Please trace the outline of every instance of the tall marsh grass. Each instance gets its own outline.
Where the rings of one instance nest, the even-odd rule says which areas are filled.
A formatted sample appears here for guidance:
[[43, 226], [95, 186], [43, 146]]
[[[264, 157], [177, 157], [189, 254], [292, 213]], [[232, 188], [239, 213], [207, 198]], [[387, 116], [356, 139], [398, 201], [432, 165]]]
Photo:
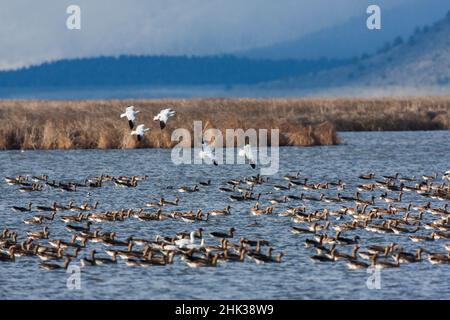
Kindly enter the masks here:
[[[193, 121], [200, 120], [209, 128], [218, 128], [224, 133], [226, 129], [280, 129], [280, 145], [305, 146], [338, 144], [339, 140], [336, 131], [411, 130], [425, 130], [450, 129], [450, 97], [422, 97], [424, 98], [346, 99], [342, 98], [316, 99], [190, 99], [168, 100], [98, 100], [76, 101], [44, 101], [0, 100], [0, 149], [107, 149], [149, 147], [168, 148], [177, 143], [171, 141], [171, 133], [174, 128], [185, 128], [192, 131]], [[125, 107], [132, 104], [141, 110], [138, 121], [151, 129], [139, 145], [131, 135], [126, 121], [119, 118]], [[171, 107], [177, 111], [177, 115], [171, 119], [167, 127], [162, 132], [153, 118], [161, 109]]]

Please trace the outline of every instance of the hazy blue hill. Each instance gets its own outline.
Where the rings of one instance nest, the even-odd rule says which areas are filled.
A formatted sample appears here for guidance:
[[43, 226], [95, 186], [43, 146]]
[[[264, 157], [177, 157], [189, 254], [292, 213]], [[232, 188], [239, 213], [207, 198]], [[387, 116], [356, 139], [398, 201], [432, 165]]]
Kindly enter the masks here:
[[362, 11], [360, 16], [354, 17], [342, 24], [332, 28], [328, 28], [296, 39], [264, 47], [252, 49], [244, 52], [237, 53], [238, 56], [263, 59], [307, 59], [313, 57], [346, 58], [375, 53], [384, 43], [393, 39], [398, 36], [406, 37], [413, 31], [415, 27], [430, 24], [441, 18], [444, 13], [450, 10], [450, 2], [439, 0], [415, 1], [408, 2], [404, 5], [394, 9], [382, 11], [382, 29], [375, 31], [368, 30], [366, 24], [367, 14]]
[[254, 60], [229, 56], [192, 57], [182, 56], [174, 57], [166, 56], [121, 56], [117, 57], [101, 57], [67, 60], [62, 60], [12, 71], [0, 72], [0, 87], [50, 87], [93, 86], [156, 85], [247, 85], [302, 75], [345, 64], [348, 61], [323, 59], [313, 60], [281, 60], [277, 61], [267, 60]]
[[310, 90], [317, 88], [329, 93], [333, 87], [346, 94], [353, 95], [353, 92], [362, 93], [362, 89], [379, 90], [380, 95], [395, 89], [395, 94], [409, 93], [431, 94], [435, 88], [447, 96], [450, 88], [450, 10], [445, 17], [431, 25], [418, 28], [407, 38], [397, 38], [379, 50], [376, 54], [359, 59], [351, 64], [321, 71], [317, 73], [282, 81], [266, 84], [269, 88], [277, 87], [294, 89], [299, 88]]

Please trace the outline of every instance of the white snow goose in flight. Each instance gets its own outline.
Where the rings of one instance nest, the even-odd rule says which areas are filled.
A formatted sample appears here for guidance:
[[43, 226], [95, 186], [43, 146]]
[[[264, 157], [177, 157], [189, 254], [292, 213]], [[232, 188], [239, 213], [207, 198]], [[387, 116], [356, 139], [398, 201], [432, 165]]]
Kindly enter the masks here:
[[165, 128], [166, 125], [169, 118], [173, 117], [176, 113], [175, 111], [169, 108], [161, 111], [160, 111], [158, 115], [154, 117], [154, 121], [159, 121], [160, 126], [161, 130]]
[[204, 141], [202, 141], [202, 149], [199, 153], [199, 157], [202, 159], [210, 159], [215, 166], [219, 165], [218, 164], [218, 162], [214, 153], [214, 147], [213, 147], [206, 142]]
[[254, 155], [250, 144], [246, 144], [243, 148], [244, 149], [240, 149], [238, 154], [242, 157], [246, 157], [244, 158], [249, 161], [251, 167], [254, 169], [256, 168], [256, 163]]
[[150, 129], [147, 128], [146, 129], [144, 124], [141, 124], [136, 127], [136, 130], [132, 131], [131, 134], [132, 135], [136, 135], [139, 142], [143, 139], [145, 132], [149, 131]]
[[130, 129], [133, 129], [134, 127], [135, 122], [137, 113], [141, 112], [140, 111], [136, 111], [134, 106], [129, 106], [128, 108], [127, 106], [125, 113], [123, 113], [119, 116], [122, 118], [126, 117], [128, 121]]

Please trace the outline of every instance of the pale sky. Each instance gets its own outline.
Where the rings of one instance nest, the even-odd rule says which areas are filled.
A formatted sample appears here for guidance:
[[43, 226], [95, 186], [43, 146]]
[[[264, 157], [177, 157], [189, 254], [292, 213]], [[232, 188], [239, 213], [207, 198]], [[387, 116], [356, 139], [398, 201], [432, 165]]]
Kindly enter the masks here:
[[[405, 3], [409, 0], [244, 0], [47, 0], [0, 0], [0, 69], [13, 68], [64, 58], [127, 54], [144, 54], [197, 55], [226, 53], [285, 41], [341, 23], [354, 16], [365, 12], [368, 4], [377, 4], [386, 9]], [[66, 8], [72, 4], [79, 5], [81, 9], [81, 30], [71, 31], [66, 28]]]

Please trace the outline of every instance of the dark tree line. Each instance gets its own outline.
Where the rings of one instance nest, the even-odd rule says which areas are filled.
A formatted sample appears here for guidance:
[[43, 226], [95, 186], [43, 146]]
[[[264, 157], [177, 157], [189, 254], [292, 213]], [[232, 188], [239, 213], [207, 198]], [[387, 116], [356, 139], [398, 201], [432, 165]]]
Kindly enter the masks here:
[[332, 60], [324, 58], [313, 60], [255, 60], [230, 56], [191, 57], [186, 56], [121, 56], [117, 57], [104, 57], [62, 60], [12, 71], [0, 72], [0, 87], [46, 86], [54, 86], [58, 87], [71, 86], [151, 85], [219, 85], [252, 84], [299, 76], [344, 64], [349, 62], [344, 60]]

